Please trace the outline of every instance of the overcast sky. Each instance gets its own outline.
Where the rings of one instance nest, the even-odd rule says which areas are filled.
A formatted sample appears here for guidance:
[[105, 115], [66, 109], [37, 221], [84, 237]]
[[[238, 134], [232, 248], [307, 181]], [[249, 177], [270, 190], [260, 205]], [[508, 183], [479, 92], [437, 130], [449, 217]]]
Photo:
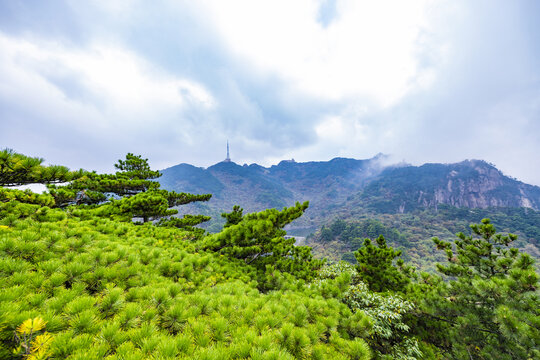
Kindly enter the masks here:
[[28, 155], [44, 157], [48, 163], [101, 171], [113, 171], [112, 165], [129, 151], [148, 157], [153, 168], [160, 169], [183, 162], [205, 167], [225, 159], [227, 138], [231, 146], [231, 158], [239, 164], [256, 162], [267, 166], [292, 157], [298, 161], [327, 160], [336, 157], [369, 158], [380, 152], [414, 164], [481, 159], [494, 163], [503, 173], [540, 186], [540, 1], [402, 1], [305, 1], [160, 1], [82, 1], [0, 0], [0, 148], [10, 148]]

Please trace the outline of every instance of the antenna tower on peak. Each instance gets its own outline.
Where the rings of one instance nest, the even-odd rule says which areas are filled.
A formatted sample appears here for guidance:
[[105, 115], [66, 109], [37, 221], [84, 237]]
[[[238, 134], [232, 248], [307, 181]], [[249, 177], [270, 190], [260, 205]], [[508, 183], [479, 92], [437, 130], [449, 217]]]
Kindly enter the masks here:
[[227, 155], [225, 160], [223, 161], [226, 162], [231, 162], [230, 156], [229, 153], [229, 143], [227, 139]]

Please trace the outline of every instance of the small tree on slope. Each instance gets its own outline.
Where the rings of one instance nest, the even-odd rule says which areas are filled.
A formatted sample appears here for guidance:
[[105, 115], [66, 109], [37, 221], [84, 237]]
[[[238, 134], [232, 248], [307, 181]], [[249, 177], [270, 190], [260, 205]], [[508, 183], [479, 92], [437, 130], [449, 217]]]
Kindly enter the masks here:
[[202, 247], [206, 250], [216, 251], [233, 258], [240, 259], [253, 266], [259, 271], [271, 273], [273, 269], [292, 274], [299, 278], [310, 279], [316, 275], [315, 271], [321, 266], [323, 262], [312, 258], [311, 248], [304, 246], [294, 246], [295, 238], [285, 239], [283, 227], [302, 215], [308, 206], [308, 202], [301, 204], [297, 202], [294, 207], [285, 208], [281, 211], [270, 209], [242, 216], [238, 207], [233, 210], [235, 214], [234, 218], [224, 230], [207, 238]]
[[[412, 275], [412, 268], [404, 265], [404, 261], [400, 259], [401, 251], [387, 246], [385, 238], [381, 235], [375, 240], [376, 244], [375, 246], [370, 239], [366, 238], [363, 245], [354, 253], [355, 257], [358, 262], [357, 269], [360, 279], [366, 283], [371, 291], [378, 292], [394, 291], [395, 292], [403, 292], [405, 288], [410, 282], [410, 278]], [[393, 263], [397, 257], [396, 263], [397, 267]]]

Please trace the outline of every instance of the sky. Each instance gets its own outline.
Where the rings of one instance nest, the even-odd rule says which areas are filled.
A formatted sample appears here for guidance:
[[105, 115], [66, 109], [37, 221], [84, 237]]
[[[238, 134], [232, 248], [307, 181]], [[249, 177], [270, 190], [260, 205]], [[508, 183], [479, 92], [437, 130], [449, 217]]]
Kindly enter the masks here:
[[482, 159], [494, 164], [507, 175], [540, 186], [540, 1], [463, 0], [388, 0], [368, 1], [340, 0], [256, 1], [250, 0], [152, 1], [0, 0], [0, 148], [10, 148], [26, 155], [43, 157], [47, 163], [103, 172], [114, 171], [113, 164], [129, 152], [143, 155], [156, 170], [186, 162], [204, 168], [225, 159], [227, 139], [232, 160], [239, 164], [256, 163], [268, 166], [293, 157], [297, 161], [323, 161], [338, 157], [365, 159], [384, 152], [392, 159], [418, 165], [428, 162], [454, 163], [467, 159]]

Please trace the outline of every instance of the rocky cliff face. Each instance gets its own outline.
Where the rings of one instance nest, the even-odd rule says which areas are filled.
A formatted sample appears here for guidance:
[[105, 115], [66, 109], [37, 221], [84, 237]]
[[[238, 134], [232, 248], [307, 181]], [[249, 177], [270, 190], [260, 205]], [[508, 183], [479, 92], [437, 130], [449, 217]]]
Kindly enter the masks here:
[[429, 207], [436, 208], [438, 204], [447, 204], [459, 207], [476, 208], [499, 207], [528, 207], [536, 210], [540, 210], [540, 188], [523, 183], [504, 175], [493, 166], [483, 161], [475, 160], [467, 160], [456, 164], [428, 164], [418, 167], [412, 166], [386, 169], [379, 177], [366, 186], [361, 196], [372, 208], [381, 210], [385, 212], [406, 212], [422, 207]]

